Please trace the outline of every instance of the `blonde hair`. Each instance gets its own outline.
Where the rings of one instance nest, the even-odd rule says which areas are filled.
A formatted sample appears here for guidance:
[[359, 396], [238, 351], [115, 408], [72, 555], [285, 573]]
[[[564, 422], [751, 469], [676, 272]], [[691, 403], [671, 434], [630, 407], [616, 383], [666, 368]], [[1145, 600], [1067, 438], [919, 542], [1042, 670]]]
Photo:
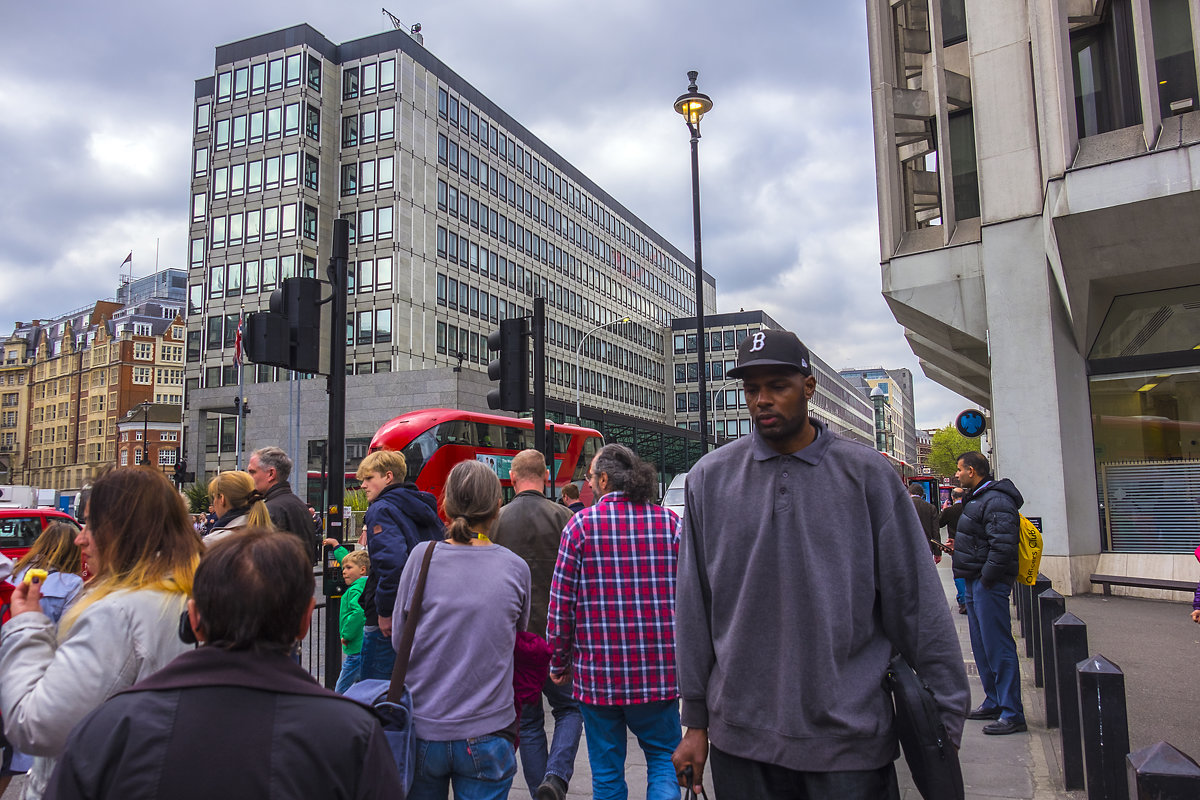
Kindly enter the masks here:
[[544, 455], [536, 449], [525, 449], [516, 454], [513, 458], [509, 468], [510, 479], [516, 481], [544, 481], [547, 476], [547, 467]]
[[220, 473], [211, 480], [208, 487], [209, 496], [214, 499], [218, 495], [224, 497], [231, 511], [246, 509], [247, 525], [256, 527], [273, 528], [268, 510], [263, 499], [263, 495], [256, 490], [253, 478], [246, 471], [226, 471]]
[[472, 530], [473, 525], [493, 522], [497, 516], [502, 495], [502, 489], [498, 476], [485, 464], [478, 461], [463, 461], [456, 465], [447, 477], [443, 499], [443, 510], [450, 521], [446, 529], [447, 539], [467, 545], [476, 535]]
[[183, 498], [162, 472], [148, 467], [128, 467], [110, 470], [95, 481], [85, 510], [87, 525], [96, 549], [97, 563], [88, 565], [96, 573], [84, 595], [67, 613], [60, 624], [60, 639], [88, 606], [116, 592], [127, 590], [156, 590], [185, 596], [191, 593], [194, 573], [204, 547], [193, 529]]
[[393, 483], [402, 483], [407, 476], [407, 467], [405, 458], [401, 452], [392, 450], [375, 450], [362, 459], [356, 473], [356, 478], [361, 481], [372, 474], [385, 475], [390, 471], [393, 476]]
[[28, 553], [18, 560], [13, 568], [13, 573], [17, 574], [26, 567], [44, 569], [50, 572], [60, 572], [78, 574], [82, 573], [82, 549], [74, 542], [79, 530], [65, 522], [52, 522], [35, 541]]
[[356, 550], [348, 553], [341, 561], [342, 565], [349, 564], [361, 567], [368, 572], [370, 568], [370, 558], [368, 552], [364, 550]]

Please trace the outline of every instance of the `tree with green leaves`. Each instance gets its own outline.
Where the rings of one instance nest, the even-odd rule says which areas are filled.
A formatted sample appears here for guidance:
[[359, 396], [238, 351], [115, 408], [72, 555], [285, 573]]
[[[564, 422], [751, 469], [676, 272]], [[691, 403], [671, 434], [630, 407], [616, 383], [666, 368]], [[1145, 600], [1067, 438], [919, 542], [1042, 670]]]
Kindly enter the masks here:
[[206, 513], [211, 502], [207, 489], [207, 484], [198, 483], [194, 483], [184, 488], [183, 492], [189, 504], [189, 509], [191, 513]]
[[953, 476], [957, 468], [957, 460], [960, 455], [969, 451], [978, 451], [980, 446], [980, 437], [970, 438], [964, 436], [952, 425], [948, 425], [933, 433], [930, 453], [928, 459], [929, 466], [935, 474], [944, 478], [949, 478]]

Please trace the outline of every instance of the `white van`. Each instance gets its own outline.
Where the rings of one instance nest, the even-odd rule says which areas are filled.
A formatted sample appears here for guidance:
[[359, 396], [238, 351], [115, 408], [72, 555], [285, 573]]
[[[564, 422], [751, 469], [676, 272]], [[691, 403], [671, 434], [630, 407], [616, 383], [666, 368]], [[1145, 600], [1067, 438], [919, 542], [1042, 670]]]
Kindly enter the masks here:
[[665, 494], [661, 506], [674, 512], [681, 518], [684, 512], [685, 496], [685, 484], [687, 472], [675, 476], [672, 480]]

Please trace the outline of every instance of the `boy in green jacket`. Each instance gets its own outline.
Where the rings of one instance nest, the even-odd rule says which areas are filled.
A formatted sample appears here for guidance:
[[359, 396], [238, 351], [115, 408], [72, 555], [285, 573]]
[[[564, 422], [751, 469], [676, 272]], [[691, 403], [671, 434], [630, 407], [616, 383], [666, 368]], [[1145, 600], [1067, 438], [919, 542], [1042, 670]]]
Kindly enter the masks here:
[[343, 693], [361, 678], [361, 652], [365, 619], [365, 612], [358, 600], [367, 582], [367, 577], [370, 567], [370, 560], [367, 552], [363, 550], [347, 552], [342, 547], [334, 552], [340, 560], [344, 580], [348, 588], [341, 599], [339, 627], [344, 656], [341, 672], [335, 687], [336, 693]]

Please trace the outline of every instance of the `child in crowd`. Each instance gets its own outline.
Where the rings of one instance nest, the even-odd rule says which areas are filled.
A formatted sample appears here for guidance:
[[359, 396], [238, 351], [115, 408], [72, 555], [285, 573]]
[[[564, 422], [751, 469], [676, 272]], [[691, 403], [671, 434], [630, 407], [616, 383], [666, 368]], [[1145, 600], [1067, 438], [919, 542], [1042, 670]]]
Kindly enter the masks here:
[[370, 566], [369, 554], [364, 550], [356, 550], [340, 556], [343, 578], [348, 588], [342, 596], [339, 627], [344, 656], [341, 672], [335, 687], [335, 692], [342, 693], [361, 678], [361, 652], [365, 619], [365, 612], [358, 600], [366, 584]]

